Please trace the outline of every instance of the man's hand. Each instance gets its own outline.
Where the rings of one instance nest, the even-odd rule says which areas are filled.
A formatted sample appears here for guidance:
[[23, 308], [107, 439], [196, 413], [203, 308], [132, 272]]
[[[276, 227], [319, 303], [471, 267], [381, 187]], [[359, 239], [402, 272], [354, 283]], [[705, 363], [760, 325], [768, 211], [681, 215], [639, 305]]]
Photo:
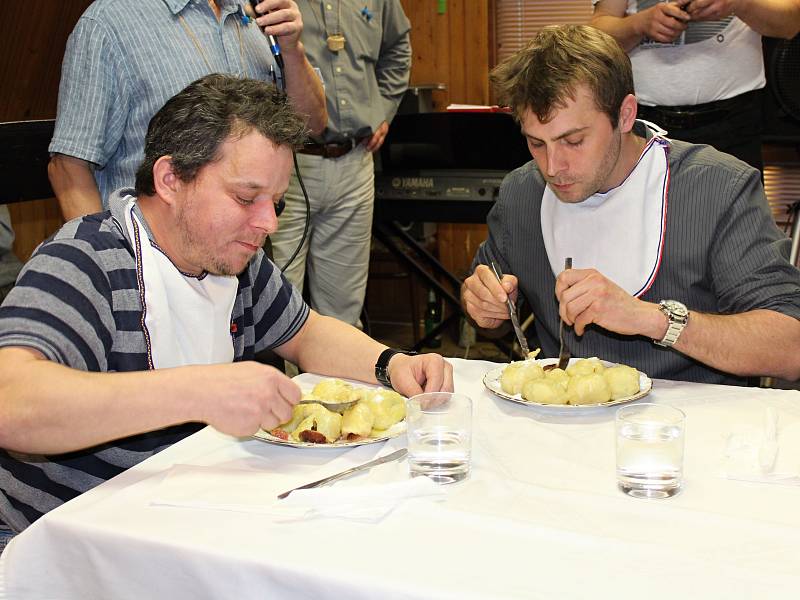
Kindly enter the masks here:
[[394, 389], [401, 394], [408, 397], [425, 392], [453, 391], [452, 366], [438, 354], [425, 354], [415, 355], [395, 354], [390, 360], [387, 366], [388, 373]]
[[475, 270], [464, 282], [462, 289], [462, 302], [466, 311], [479, 328], [490, 329], [497, 328], [510, 318], [507, 304], [507, 300], [516, 301], [518, 280], [514, 275], [503, 275], [501, 286], [491, 269], [485, 265], [479, 265]]
[[282, 50], [292, 51], [297, 48], [303, 28], [302, 16], [294, 0], [262, 0], [256, 5], [255, 9], [258, 16], [255, 21], [263, 30], [265, 34], [273, 35], [277, 38]]
[[272, 367], [254, 362], [239, 362], [225, 365], [195, 367], [194, 392], [200, 399], [202, 420], [221, 432], [236, 436], [250, 436], [260, 428], [268, 431], [291, 419], [293, 406], [301, 400], [301, 390], [289, 377]]
[[582, 335], [589, 324], [594, 323], [607, 330], [624, 335], [643, 335], [653, 339], [661, 339], [666, 331], [667, 323], [666, 317], [655, 304], [642, 301], [632, 296], [599, 272], [593, 269], [568, 269], [559, 274], [556, 281], [556, 295], [560, 303], [560, 315], [566, 324], [574, 325], [576, 335]]
[[677, 2], [660, 2], [649, 8], [633, 15], [639, 21], [637, 29], [640, 35], [655, 41], [663, 43], [670, 43], [676, 40], [687, 27], [692, 16], [682, 8], [688, 4], [688, 0], [681, 0]]
[[731, 0], [692, 0], [685, 8], [686, 12], [690, 15], [692, 20], [703, 21], [719, 20], [728, 17], [734, 13], [734, 2]]
[[379, 150], [383, 143], [388, 132], [389, 126], [387, 122], [383, 121], [378, 127], [371, 137], [365, 140], [366, 151], [373, 152]]

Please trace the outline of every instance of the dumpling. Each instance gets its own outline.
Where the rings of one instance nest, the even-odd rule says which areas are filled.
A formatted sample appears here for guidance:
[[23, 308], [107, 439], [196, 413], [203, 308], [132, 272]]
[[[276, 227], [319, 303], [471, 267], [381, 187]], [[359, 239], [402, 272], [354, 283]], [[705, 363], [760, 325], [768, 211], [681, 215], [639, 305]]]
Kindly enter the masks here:
[[375, 419], [372, 411], [366, 403], [361, 401], [346, 410], [342, 418], [341, 435], [346, 438], [351, 435], [359, 437], [368, 437], [372, 430]]
[[585, 375], [572, 375], [568, 387], [568, 393], [574, 394], [574, 398], [570, 398], [570, 403], [579, 405], [604, 403], [611, 399], [611, 393], [605, 378], [601, 375], [596, 373]]
[[522, 395], [526, 400], [543, 404], [567, 404], [568, 398], [565, 389], [558, 383], [546, 378], [528, 380], [523, 386]]
[[637, 370], [629, 366], [623, 365], [618, 365], [607, 369], [603, 372], [603, 376], [608, 384], [612, 400], [633, 395], [639, 392], [639, 374]]
[[545, 376], [547, 380], [558, 385], [565, 391], [567, 390], [569, 381], [569, 376], [566, 371], [557, 367], [545, 372]]
[[371, 411], [374, 417], [373, 429], [384, 430], [405, 418], [406, 410], [405, 399], [395, 391], [386, 389], [378, 389], [366, 394], [364, 398], [359, 404], [366, 404]]
[[315, 398], [326, 401], [339, 402], [346, 402], [352, 400], [355, 392], [354, 388], [349, 384], [338, 379], [325, 379], [314, 386], [310, 395]]
[[502, 390], [508, 394], [517, 394], [521, 393], [524, 383], [533, 379], [539, 379], [544, 377], [544, 372], [542, 368], [539, 364], [532, 362], [520, 361], [518, 362], [513, 362], [506, 367], [501, 375], [500, 381]]
[[[305, 413], [304, 417], [298, 425], [292, 431], [290, 435], [291, 439], [295, 441], [303, 441], [302, 435], [304, 431], [316, 431], [323, 435], [327, 443], [331, 443], [339, 438], [341, 433], [342, 419], [342, 415], [331, 411], [318, 404], [298, 405], [295, 409], [301, 408], [300, 413]], [[293, 421], [297, 411], [293, 410]]]
[[606, 369], [597, 358], [590, 358], [588, 359], [580, 359], [567, 367], [566, 372], [571, 376], [589, 375], [593, 373], [601, 373]]

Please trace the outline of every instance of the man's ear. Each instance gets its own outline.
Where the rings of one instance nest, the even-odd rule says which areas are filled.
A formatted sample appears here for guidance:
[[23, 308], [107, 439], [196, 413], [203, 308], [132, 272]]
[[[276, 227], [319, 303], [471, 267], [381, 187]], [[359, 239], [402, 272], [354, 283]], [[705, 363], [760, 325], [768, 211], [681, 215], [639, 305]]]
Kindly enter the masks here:
[[155, 163], [153, 167], [153, 177], [156, 194], [164, 201], [169, 204], [173, 204], [176, 195], [180, 190], [183, 184], [179, 177], [174, 172], [171, 156], [167, 155], [159, 158]]
[[636, 97], [632, 94], [628, 94], [623, 100], [620, 107], [618, 126], [623, 134], [631, 131], [634, 125], [638, 110]]

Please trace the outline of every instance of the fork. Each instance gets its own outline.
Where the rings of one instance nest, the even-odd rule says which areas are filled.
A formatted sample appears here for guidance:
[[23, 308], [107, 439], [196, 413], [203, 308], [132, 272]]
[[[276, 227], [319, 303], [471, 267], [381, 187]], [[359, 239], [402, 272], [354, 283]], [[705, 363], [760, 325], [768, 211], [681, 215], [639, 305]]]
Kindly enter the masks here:
[[[559, 333], [560, 346], [559, 357], [557, 367], [562, 370], [566, 368], [569, 362], [571, 355], [564, 341], [564, 329], [565, 327], [563, 317], [560, 322]], [[568, 256], [565, 260], [565, 270], [572, 268], [572, 258]]]

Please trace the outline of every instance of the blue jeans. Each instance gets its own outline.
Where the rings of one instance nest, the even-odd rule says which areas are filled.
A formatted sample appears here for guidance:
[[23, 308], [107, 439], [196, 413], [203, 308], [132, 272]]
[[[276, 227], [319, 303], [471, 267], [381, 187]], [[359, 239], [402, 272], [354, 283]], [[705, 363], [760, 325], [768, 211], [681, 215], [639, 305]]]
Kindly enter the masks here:
[[5, 527], [0, 526], [0, 553], [1, 555], [6, 546], [16, 534], [11, 530]]

